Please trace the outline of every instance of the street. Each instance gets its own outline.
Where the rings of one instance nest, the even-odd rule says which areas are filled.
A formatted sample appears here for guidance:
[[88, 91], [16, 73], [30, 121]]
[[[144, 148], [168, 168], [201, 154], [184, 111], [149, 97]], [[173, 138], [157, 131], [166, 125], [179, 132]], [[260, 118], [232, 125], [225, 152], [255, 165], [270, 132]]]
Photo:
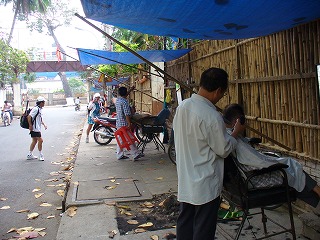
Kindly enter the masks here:
[[[84, 121], [86, 118], [86, 111], [84, 106], [81, 111], [75, 111], [73, 106], [67, 107], [47, 107], [45, 106], [43, 110], [43, 119], [48, 127], [47, 131], [42, 127], [43, 146], [44, 162], [36, 160], [26, 160], [31, 140], [28, 130], [20, 127], [19, 123], [20, 119], [15, 118], [10, 126], [4, 127], [1, 121], [0, 130], [0, 239], [8, 239], [19, 234], [15, 232], [7, 233], [12, 228], [18, 229], [23, 227], [46, 228], [40, 232], [46, 235], [40, 239], [55, 240], [60, 221], [62, 195], [65, 187], [65, 180], [72, 172], [72, 164], [71, 163], [75, 155]], [[27, 219], [30, 213], [37, 213], [40, 215], [33, 219]], [[39, 156], [37, 146], [34, 151], [34, 155]]]

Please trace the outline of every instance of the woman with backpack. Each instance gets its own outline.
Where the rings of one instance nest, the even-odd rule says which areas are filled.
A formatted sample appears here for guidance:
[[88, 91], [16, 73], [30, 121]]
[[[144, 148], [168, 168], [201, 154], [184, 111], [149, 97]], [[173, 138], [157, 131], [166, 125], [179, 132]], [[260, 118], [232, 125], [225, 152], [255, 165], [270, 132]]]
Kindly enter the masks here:
[[87, 133], [86, 139], [86, 143], [89, 143], [89, 134], [91, 130], [94, 123], [93, 118], [100, 116], [100, 112], [101, 108], [100, 103], [100, 95], [99, 93], [95, 93], [92, 101], [89, 103], [88, 108], [88, 125], [86, 133]]

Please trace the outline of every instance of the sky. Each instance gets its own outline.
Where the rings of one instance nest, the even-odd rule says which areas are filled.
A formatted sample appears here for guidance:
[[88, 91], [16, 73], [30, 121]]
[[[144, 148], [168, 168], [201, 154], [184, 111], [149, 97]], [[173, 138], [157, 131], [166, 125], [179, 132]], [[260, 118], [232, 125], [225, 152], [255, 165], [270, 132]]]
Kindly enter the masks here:
[[[59, 27], [56, 32], [57, 37], [60, 43], [67, 53], [77, 58], [76, 51], [68, 47], [78, 48], [101, 49], [103, 48], [103, 44], [104, 42], [101, 33], [91, 27], [80, 19], [78, 17], [74, 16], [70, 27]], [[38, 47], [50, 51], [54, 42], [52, 37], [42, 34], [35, 32], [30, 32], [25, 23], [23, 22], [17, 21], [14, 29], [13, 38], [11, 43], [13, 47], [23, 50], [26, 50], [32, 47]], [[5, 6], [0, 6], [0, 31], [5, 32], [9, 34], [13, 18], [14, 13], [12, 9], [12, 4]], [[84, 16], [80, 0], [68, 0], [68, 5], [77, 9], [77, 13], [82, 16]], [[99, 26], [101, 25], [97, 22], [92, 21], [95, 25]]]

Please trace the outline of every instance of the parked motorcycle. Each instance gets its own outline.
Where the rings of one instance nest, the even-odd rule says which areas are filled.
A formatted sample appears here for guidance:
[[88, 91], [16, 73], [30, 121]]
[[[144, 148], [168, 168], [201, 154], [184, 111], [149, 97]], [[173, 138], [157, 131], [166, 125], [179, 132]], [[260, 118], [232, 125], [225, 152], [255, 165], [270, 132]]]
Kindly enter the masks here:
[[[110, 117], [97, 117], [92, 119], [95, 123], [91, 131], [92, 131], [94, 135], [94, 139], [98, 144], [102, 145], [106, 145], [108, 144], [115, 138], [114, 133], [117, 129], [116, 128], [116, 118]], [[143, 141], [149, 142], [153, 139], [145, 138], [144, 140], [141, 130], [141, 126], [134, 124], [134, 128], [133, 131], [138, 139], [141, 141]]]
[[93, 131], [94, 136], [94, 140], [99, 144], [102, 145], [106, 145], [108, 144], [113, 140], [111, 139], [115, 138], [114, 133], [116, 130], [116, 118], [104, 117], [95, 117], [97, 118], [93, 118], [93, 120], [95, 123], [91, 131]]
[[10, 125], [11, 121], [11, 118], [9, 110], [5, 110], [3, 113], [2, 118], [3, 123], [5, 127]]

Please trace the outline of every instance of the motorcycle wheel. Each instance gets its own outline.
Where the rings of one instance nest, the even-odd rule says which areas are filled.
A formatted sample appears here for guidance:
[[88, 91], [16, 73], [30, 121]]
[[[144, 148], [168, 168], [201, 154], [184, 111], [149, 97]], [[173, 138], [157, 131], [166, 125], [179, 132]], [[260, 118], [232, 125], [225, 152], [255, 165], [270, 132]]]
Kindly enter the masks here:
[[170, 144], [168, 148], [168, 152], [169, 158], [174, 165], [176, 165], [176, 157], [175, 146], [174, 144]]
[[138, 138], [140, 142], [150, 143], [152, 140], [152, 136], [151, 138], [146, 134], [147, 135], [142, 134], [142, 130], [141, 127], [137, 126], [135, 130], [135, 134], [137, 138]]
[[95, 132], [98, 131], [104, 132], [110, 135], [112, 135], [114, 136], [113, 130], [109, 127], [105, 126], [100, 126], [98, 127], [97, 127], [93, 134], [94, 134], [94, 139], [96, 142], [97, 143], [101, 145], [106, 145], [110, 143], [114, 137], [104, 137], [97, 133]]

